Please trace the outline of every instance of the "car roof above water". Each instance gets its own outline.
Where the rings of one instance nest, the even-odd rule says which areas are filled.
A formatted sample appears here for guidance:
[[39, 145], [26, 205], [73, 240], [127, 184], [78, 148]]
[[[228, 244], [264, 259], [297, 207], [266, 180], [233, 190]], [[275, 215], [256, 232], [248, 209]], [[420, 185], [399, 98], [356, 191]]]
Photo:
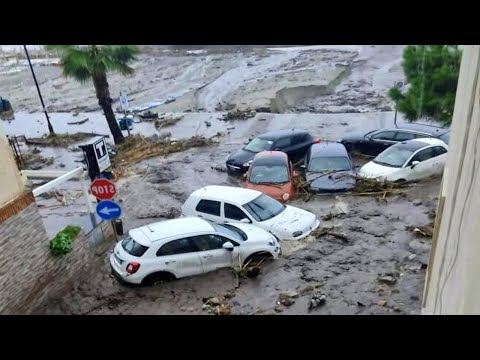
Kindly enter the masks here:
[[148, 246], [155, 242], [170, 238], [176, 236], [209, 231], [213, 231], [214, 229], [211, 224], [207, 221], [197, 217], [182, 217], [184, 218], [173, 219], [154, 223], [130, 230], [129, 235], [137, 242], [143, 245]]
[[311, 156], [317, 157], [321, 156], [328, 157], [340, 157], [338, 156], [348, 157], [348, 153], [345, 147], [342, 143], [330, 141], [323, 141], [325, 142], [316, 143], [311, 146]]
[[216, 200], [225, 201], [229, 201], [236, 204], [243, 205], [247, 203], [261, 195], [262, 193], [258, 191], [250, 189], [241, 188], [226, 186], [211, 185], [204, 187], [193, 192], [190, 196], [195, 198]]
[[390, 128], [387, 130], [406, 130], [424, 133], [433, 136], [439, 136], [445, 133], [449, 132], [449, 129], [431, 125], [426, 124], [410, 123], [406, 123], [404, 124], [400, 124], [395, 127]]
[[276, 130], [261, 134], [257, 137], [259, 138], [267, 140], [274, 140], [287, 137], [295, 135], [304, 134], [306, 135], [310, 133], [306, 130], [302, 129], [298, 129], [292, 128], [293, 129], [288, 129]]
[[400, 148], [407, 149], [413, 151], [415, 151], [425, 147], [435, 145], [446, 146], [446, 144], [441, 140], [434, 138], [417, 138], [419, 139], [410, 140], [398, 143], [392, 146], [392, 148]]

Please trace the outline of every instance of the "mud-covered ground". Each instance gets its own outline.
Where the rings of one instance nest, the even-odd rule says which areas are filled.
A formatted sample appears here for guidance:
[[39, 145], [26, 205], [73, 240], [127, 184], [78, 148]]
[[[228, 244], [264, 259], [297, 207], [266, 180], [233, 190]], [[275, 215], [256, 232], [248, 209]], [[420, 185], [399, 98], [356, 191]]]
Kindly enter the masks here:
[[[211, 137], [219, 133], [218, 144], [144, 161], [130, 169], [130, 176], [120, 179], [117, 183], [125, 230], [179, 215], [181, 205], [191, 192], [202, 186], [214, 184], [241, 186], [241, 181], [211, 167], [224, 164], [227, 155], [253, 136], [270, 130], [295, 127], [307, 128], [314, 136], [335, 141], [351, 131], [366, 131], [393, 125], [394, 114], [387, 96], [388, 89], [403, 78], [400, 65], [402, 46], [368, 46], [253, 47], [147, 47], [134, 66], [137, 70], [134, 78], [125, 78], [112, 74], [109, 78], [112, 96], [127, 91], [133, 108], [155, 101], [154, 112], [171, 112], [184, 118], [173, 126], [157, 131], [151, 122], [135, 123], [133, 132], [149, 136], [170, 133], [172, 138], [185, 138], [197, 135]], [[231, 269], [181, 280], [155, 288], [134, 288], [121, 286], [109, 273], [108, 254], [100, 256], [88, 272], [82, 273], [69, 291], [47, 302], [36, 313], [49, 314], [207, 314], [202, 308], [204, 298], [225, 296], [233, 314], [419, 314], [430, 243], [429, 238], [417, 238], [409, 226], [423, 226], [433, 222], [432, 213], [436, 208], [440, 179], [431, 179], [408, 187], [403, 194], [391, 196], [317, 196], [307, 203], [295, 199], [291, 204], [312, 211], [322, 220], [322, 227], [334, 226], [333, 232], [342, 235], [342, 239], [329, 235], [283, 244], [284, 257], [266, 265], [256, 279], [240, 279], [239, 288]], [[108, 135], [108, 127], [98, 107], [91, 84], [82, 85], [62, 77], [59, 67], [37, 65], [36, 73], [51, 114], [52, 124], [58, 133], [90, 132]], [[39, 106], [36, 91], [27, 68], [0, 67], [0, 94], [10, 100], [16, 111], [15, 120], [3, 123], [7, 134], [40, 137], [47, 129]], [[58, 189], [60, 194], [49, 194], [37, 199], [48, 232], [51, 236], [63, 226], [74, 223], [86, 228], [89, 221], [78, 182], [66, 182]], [[40, 163], [40, 168], [71, 170], [80, 165], [81, 155], [73, 145], [68, 148], [40, 148], [40, 156], [53, 160]], [[248, 108], [258, 109], [256, 116], [247, 120], [220, 121], [223, 110]], [[326, 304], [308, 312], [307, 305], [312, 294], [317, 292], [326, 295]], [[291, 306], [277, 305], [278, 296], [283, 291], [299, 292]], [[392, 276], [390, 285], [377, 279], [382, 276]], [[81, 126], [66, 123], [87, 118]], [[34, 147], [22, 145], [22, 151], [33, 151]], [[166, 98], [175, 98], [173, 102], [165, 103]], [[366, 159], [355, 159], [360, 165]], [[399, 113], [398, 122], [404, 121]]]
[[[118, 100], [119, 92], [128, 93], [131, 107], [141, 106], [149, 102], [157, 102], [161, 104], [153, 110], [163, 112], [204, 111], [208, 112], [242, 108], [268, 109], [273, 112], [302, 112], [335, 113], [377, 111], [391, 110], [391, 104], [385, 91], [404, 78], [400, 65], [403, 46], [395, 45], [355, 45], [292, 47], [287, 48], [246, 46], [240, 47], [209, 46], [205, 47], [176, 47], [156, 46], [142, 47], [142, 53], [134, 64], [135, 76], [127, 78], [114, 73], [108, 76], [112, 98]], [[98, 111], [99, 107], [91, 83], [81, 84], [62, 76], [60, 66], [35, 66], [35, 71], [49, 112]], [[16, 111], [37, 112], [41, 111], [37, 93], [29, 69], [26, 65], [13, 67], [12, 61], [6, 62], [0, 60], [0, 95], [9, 100]], [[167, 98], [175, 98], [174, 102], [163, 104]]]
[[[320, 196], [309, 202], [294, 201], [292, 205], [300, 206], [322, 216], [333, 214], [333, 219], [322, 222], [322, 226], [334, 226], [335, 232], [346, 236], [345, 241], [328, 235], [315, 240], [312, 236], [301, 242], [283, 243], [285, 255], [263, 267], [261, 274], [256, 279], [241, 279], [238, 289], [236, 277], [232, 271], [227, 269], [204, 275], [180, 280], [157, 287], [126, 288], [110, 275], [107, 257], [99, 258], [92, 271], [80, 280], [60, 298], [53, 299], [37, 312], [44, 314], [207, 314], [202, 308], [205, 298], [227, 296], [226, 303], [232, 307], [232, 314], [415, 314], [419, 313], [430, 243], [429, 238], [417, 238], [406, 226], [422, 226], [432, 222], [431, 213], [435, 208], [439, 182], [435, 179], [415, 185], [404, 194], [388, 197]], [[278, 306], [278, 296], [283, 291], [294, 291], [300, 294], [292, 306]], [[308, 311], [308, 304], [314, 291], [326, 295], [326, 305]], [[396, 281], [393, 285], [381, 283], [378, 278], [386, 275], [392, 276]], [[127, 201], [136, 201], [125, 199], [124, 204], [128, 209]]]

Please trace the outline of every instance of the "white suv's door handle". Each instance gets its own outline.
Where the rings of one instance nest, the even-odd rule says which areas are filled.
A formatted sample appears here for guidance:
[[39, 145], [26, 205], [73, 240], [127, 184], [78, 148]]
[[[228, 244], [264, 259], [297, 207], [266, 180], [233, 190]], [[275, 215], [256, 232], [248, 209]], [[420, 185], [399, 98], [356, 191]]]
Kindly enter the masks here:
[[167, 264], [167, 265], [171, 263], [176, 263], [176, 261], [166, 261], [165, 264]]
[[210, 254], [208, 255], [204, 255], [203, 258], [210, 258], [214, 256]]

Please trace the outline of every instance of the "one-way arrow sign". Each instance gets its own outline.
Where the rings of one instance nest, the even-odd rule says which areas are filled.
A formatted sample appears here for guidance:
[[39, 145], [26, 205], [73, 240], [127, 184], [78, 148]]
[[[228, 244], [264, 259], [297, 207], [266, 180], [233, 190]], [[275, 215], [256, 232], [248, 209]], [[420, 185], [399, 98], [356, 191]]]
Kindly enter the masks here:
[[120, 206], [116, 203], [112, 201], [102, 201], [97, 204], [96, 211], [99, 216], [103, 219], [106, 220], [110, 220], [114, 219], [119, 218], [121, 214], [121, 210]]

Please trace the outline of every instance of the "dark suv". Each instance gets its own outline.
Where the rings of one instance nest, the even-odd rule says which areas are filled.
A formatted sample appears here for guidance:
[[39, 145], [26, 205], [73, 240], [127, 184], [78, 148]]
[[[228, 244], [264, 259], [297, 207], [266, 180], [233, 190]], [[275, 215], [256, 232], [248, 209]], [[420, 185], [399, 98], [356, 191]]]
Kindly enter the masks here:
[[294, 129], [281, 130], [273, 131], [260, 135], [251, 141], [243, 148], [229, 155], [226, 162], [226, 166], [229, 173], [234, 174], [242, 174], [247, 171], [255, 155], [262, 151], [272, 150], [286, 152], [292, 162], [296, 162], [304, 158], [307, 151], [312, 144], [320, 140], [314, 139], [306, 130]]
[[376, 156], [392, 145], [405, 141], [420, 138], [429, 138], [431, 137], [438, 138], [443, 141], [448, 145], [450, 130], [444, 128], [423, 124], [409, 123], [411, 124], [402, 124], [392, 128], [374, 130], [365, 134], [361, 133], [353, 133], [346, 136], [339, 141], [344, 144], [348, 151], [354, 150], [367, 155]]

